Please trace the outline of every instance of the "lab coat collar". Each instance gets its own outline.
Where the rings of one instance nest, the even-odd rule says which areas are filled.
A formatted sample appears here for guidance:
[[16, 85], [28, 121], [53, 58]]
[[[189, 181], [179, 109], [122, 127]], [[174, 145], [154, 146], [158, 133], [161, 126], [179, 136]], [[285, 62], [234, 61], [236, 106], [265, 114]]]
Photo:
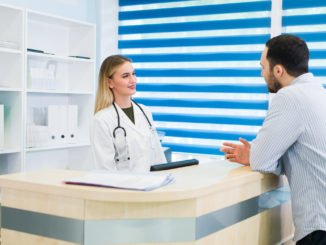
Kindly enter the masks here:
[[143, 135], [146, 135], [148, 130], [144, 130], [144, 129], [149, 128], [148, 122], [146, 120], [144, 115], [137, 105], [135, 105], [132, 101], [134, 114], [135, 125], [120, 107], [115, 103], [116, 106], [120, 117], [121, 122], [119, 123], [122, 123], [121, 126], [124, 127], [123, 124], [133, 129], [139, 133]]

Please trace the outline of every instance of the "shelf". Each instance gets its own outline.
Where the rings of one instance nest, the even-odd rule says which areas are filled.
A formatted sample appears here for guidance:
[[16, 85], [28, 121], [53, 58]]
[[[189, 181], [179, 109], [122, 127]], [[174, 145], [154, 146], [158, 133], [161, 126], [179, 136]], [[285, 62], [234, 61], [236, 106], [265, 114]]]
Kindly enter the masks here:
[[28, 148], [24, 150], [27, 152], [34, 152], [45, 151], [49, 151], [65, 149], [75, 148], [84, 147], [89, 147], [90, 145], [89, 141], [88, 143], [84, 142], [86, 143], [72, 144], [61, 145], [53, 146], [42, 147], [32, 148]]
[[9, 53], [18, 54], [22, 54], [22, 50], [15, 49], [9, 48], [5, 48], [0, 46], [0, 52], [3, 53]]
[[2, 149], [4, 150], [0, 150], [0, 155], [5, 154], [7, 154], [20, 153], [20, 149]]
[[72, 57], [60, 55], [46, 53], [42, 53], [27, 51], [27, 55], [30, 57], [32, 57], [44, 59], [51, 59], [70, 63], [77, 62], [94, 63], [94, 59], [89, 59]]
[[28, 10], [28, 12], [29, 18], [39, 22], [46, 22], [49, 24], [55, 24], [66, 25], [70, 27], [78, 27], [82, 25], [83, 26], [87, 26], [92, 28], [96, 26], [95, 25], [91, 23], [76, 20], [64, 17], [58, 17], [58, 16], [46, 13], [46, 14], [41, 12], [32, 10]]
[[52, 94], [64, 94], [81, 95], [93, 95], [93, 92], [89, 91], [85, 92], [86, 91], [63, 91], [49, 90], [33, 89], [29, 89], [28, 88], [27, 93], [35, 93]]
[[[65, 18], [28, 10], [27, 13], [27, 42], [26, 47], [32, 49], [44, 51], [47, 58], [59, 57], [57, 58], [63, 61], [72, 62], [78, 61], [85, 62], [89, 62], [88, 60], [69, 57], [67, 56], [80, 56], [89, 57], [94, 60], [96, 56], [95, 41], [95, 25], [93, 24], [76, 21]], [[41, 53], [35, 53], [36, 56], [43, 57]]]
[[93, 93], [93, 89], [94, 87], [90, 81], [94, 81], [95, 64], [94, 60], [88, 60], [55, 55], [51, 55], [35, 53], [30, 53], [27, 58], [27, 73], [28, 77], [27, 86], [27, 90], [31, 90], [33, 92], [46, 92], [51, 93], [55, 92], [62, 93], [82, 94]]
[[[20, 92], [24, 91], [20, 88], [15, 88], [1, 87], [1, 85], [0, 86], [0, 92]], [[1, 81], [0, 83], [1, 84]]]
[[[0, 174], [36, 170], [44, 168], [79, 168], [84, 165], [86, 169], [91, 161], [90, 132], [91, 120], [94, 112], [96, 67], [96, 26], [93, 24], [29, 10], [24, 8], [17, 8], [0, 4], [0, 104], [4, 106], [4, 142], [0, 151]], [[47, 108], [50, 105], [64, 106], [73, 105], [78, 106], [78, 113], [76, 117], [78, 138], [76, 145], [64, 140], [63, 145], [51, 145], [47, 142], [39, 145], [45, 147], [26, 148], [34, 144], [28, 144], [29, 130], [30, 125], [47, 126], [47, 121], [40, 120], [40, 115], [47, 115]], [[27, 48], [44, 51], [49, 53], [40, 53], [26, 50]], [[89, 59], [80, 57], [91, 57]], [[66, 124], [72, 122], [67, 120]]]

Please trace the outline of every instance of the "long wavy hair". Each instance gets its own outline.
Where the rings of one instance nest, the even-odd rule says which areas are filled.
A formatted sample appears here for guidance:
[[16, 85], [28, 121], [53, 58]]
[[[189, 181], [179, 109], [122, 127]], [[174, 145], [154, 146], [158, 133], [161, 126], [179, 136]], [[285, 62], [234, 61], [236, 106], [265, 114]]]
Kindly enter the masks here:
[[114, 100], [114, 95], [111, 89], [109, 88], [108, 83], [108, 79], [111, 79], [118, 68], [120, 66], [124, 63], [126, 62], [130, 62], [132, 61], [128, 58], [120, 55], [114, 55], [107, 57], [102, 63], [99, 74], [98, 81], [98, 87], [96, 97], [95, 106], [95, 110], [94, 114], [95, 114], [99, 111], [113, 104]]

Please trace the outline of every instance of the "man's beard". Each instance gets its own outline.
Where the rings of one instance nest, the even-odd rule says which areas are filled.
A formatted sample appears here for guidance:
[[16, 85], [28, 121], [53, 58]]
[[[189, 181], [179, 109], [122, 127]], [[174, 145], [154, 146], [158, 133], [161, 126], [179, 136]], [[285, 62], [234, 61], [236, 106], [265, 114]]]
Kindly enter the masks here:
[[270, 74], [268, 84], [267, 82], [268, 87], [268, 91], [271, 93], [277, 93], [278, 90], [282, 88], [282, 87], [281, 83], [277, 79], [272, 72]]

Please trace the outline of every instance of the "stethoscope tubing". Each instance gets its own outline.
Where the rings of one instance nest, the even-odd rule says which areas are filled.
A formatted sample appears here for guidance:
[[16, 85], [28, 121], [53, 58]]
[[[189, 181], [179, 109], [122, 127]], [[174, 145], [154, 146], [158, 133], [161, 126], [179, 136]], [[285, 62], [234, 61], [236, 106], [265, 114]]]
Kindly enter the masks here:
[[[124, 131], [124, 135], [125, 137], [127, 136], [125, 128], [123, 128], [120, 124], [120, 118], [118, 110], [114, 102], [113, 101], [113, 106], [116, 112], [117, 116], [118, 125], [117, 126], [113, 131], [113, 135], [114, 139], [116, 136], [115, 132], [117, 131], [115, 130], [122, 129]], [[131, 99], [132, 102], [137, 105], [137, 106], [141, 111], [146, 119], [150, 127], [151, 129], [152, 127], [152, 125], [150, 121], [145, 113], [141, 107], [138, 103]]]

